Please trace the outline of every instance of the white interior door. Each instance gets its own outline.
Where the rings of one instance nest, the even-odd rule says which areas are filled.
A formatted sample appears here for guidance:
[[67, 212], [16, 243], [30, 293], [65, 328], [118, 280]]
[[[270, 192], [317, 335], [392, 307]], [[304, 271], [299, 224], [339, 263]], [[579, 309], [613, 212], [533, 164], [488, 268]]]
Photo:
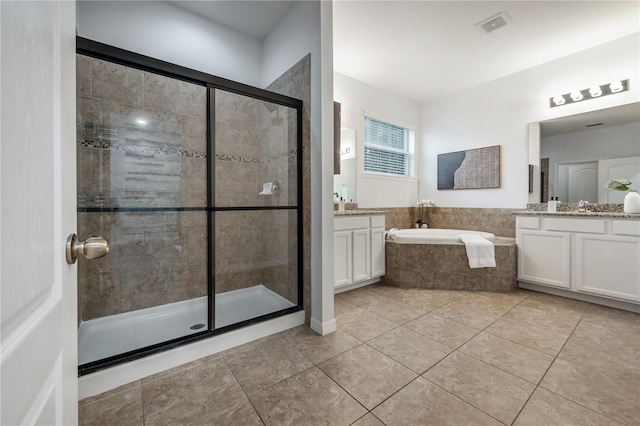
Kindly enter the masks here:
[[591, 162], [590, 163], [574, 164], [569, 166], [569, 176], [568, 195], [567, 202], [572, 203], [576, 203], [582, 200], [594, 203], [597, 201], [598, 162]]
[[640, 188], [640, 157], [626, 157], [598, 161], [598, 202], [603, 203], [623, 203], [627, 192], [612, 190], [605, 188], [606, 183], [612, 179], [629, 179], [632, 183], [632, 188], [636, 189]]
[[66, 265], [64, 250], [66, 235], [75, 231], [76, 212], [75, 153], [75, 6], [74, 1], [0, 1], [1, 85], [0, 206], [1, 348], [0, 368], [1, 404], [0, 423], [4, 425], [30, 424], [65, 425], [77, 424], [76, 266]]

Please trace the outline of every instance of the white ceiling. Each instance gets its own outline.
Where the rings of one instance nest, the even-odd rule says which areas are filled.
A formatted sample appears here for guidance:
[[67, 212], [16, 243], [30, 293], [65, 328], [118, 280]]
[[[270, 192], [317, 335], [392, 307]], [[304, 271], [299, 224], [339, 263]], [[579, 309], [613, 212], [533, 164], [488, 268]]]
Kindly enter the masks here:
[[167, 2], [209, 19], [228, 26], [258, 39], [263, 39], [295, 3], [294, 1], [283, 1], [261, 0], [253, 1], [235, 0], [227, 1], [223, 0], [205, 1], [174, 0]]
[[[338, 0], [334, 2], [334, 70], [370, 85], [396, 94], [420, 104], [426, 101], [468, 89], [534, 66], [640, 31], [640, 2], [635, 1], [355, 1]], [[486, 35], [475, 25], [501, 12], [506, 12], [513, 22]]]
[[[640, 1], [584, 1], [471, 1], [335, 0], [333, 4], [334, 56], [334, 69], [343, 74], [418, 103], [452, 94], [640, 31]], [[289, 1], [256, 0], [206, 1], [172, 0], [172, 4], [260, 39], [265, 37], [295, 2]], [[476, 25], [501, 12], [506, 12], [512, 23], [487, 34]]]

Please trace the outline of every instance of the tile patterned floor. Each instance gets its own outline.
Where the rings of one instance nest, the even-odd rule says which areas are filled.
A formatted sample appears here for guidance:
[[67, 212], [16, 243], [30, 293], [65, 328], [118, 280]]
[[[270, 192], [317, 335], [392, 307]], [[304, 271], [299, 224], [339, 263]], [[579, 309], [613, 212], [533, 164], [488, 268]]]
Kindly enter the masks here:
[[151, 376], [78, 403], [81, 425], [408, 425], [640, 425], [640, 315], [564, 298], [527, 291], [498, 293], [403, 289], [375, 285], [336, 295], [335, 306], [338, 331], [322, 338], [303, 326]]

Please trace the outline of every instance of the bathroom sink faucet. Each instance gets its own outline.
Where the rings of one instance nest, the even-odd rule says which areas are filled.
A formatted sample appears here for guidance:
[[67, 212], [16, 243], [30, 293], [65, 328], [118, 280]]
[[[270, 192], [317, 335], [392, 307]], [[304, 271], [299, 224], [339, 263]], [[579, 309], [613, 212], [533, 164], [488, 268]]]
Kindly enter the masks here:
[[580, 200], [578, 203], [578, 212], [585, 212], [589, 211], [587, 209], [589, 203], [587, 202], [589, 201]]

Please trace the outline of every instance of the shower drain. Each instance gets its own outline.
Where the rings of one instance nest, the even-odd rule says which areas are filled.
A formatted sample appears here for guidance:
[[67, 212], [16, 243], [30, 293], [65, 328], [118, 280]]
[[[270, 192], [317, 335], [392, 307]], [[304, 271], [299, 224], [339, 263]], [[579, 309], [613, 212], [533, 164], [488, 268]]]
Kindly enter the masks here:
[[205, 324], [203, 323], [199, 323], [191, 326], [190, 329], [195, 330], [197, 330], [205, 327]]

